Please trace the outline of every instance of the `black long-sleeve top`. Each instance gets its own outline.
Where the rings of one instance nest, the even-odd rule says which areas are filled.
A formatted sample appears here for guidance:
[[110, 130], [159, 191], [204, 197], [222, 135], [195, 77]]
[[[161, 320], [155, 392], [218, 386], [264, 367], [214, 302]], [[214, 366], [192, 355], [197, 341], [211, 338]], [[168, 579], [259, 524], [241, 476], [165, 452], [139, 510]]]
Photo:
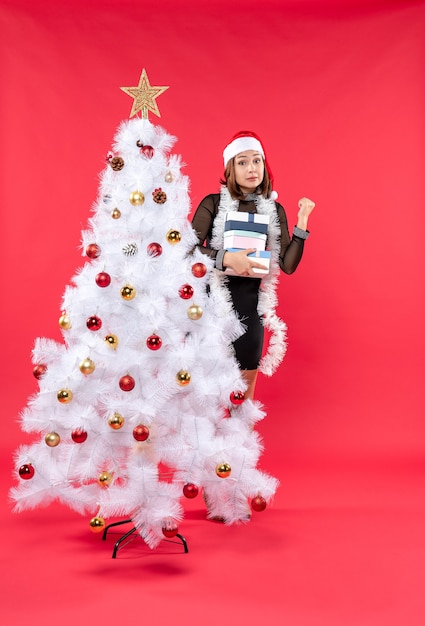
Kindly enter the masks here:
[[[217, 215], [220, 198], [220, 194], [210, 194], [203, 199], [199, 205], [192, 219], [192, 225], [198, 236], [199, 245], [199, 249], [210, 257], [216, 259], [218, 251], [211, 248], [210, 244], [215, 216]], [[280, 226], [280, 244], [279, 263], [281, 270], [287, 274], [292, 274], [296, 269], [302, 257], [304, 248], [304, 239], [295, 235], [291, 238], [289, 234], [286, 214], [283, 206], [276, 202], [275, 203]], [[255, 213], [257, 212], [254, 200], [240, 200], [238, 210], [242, 212]]]

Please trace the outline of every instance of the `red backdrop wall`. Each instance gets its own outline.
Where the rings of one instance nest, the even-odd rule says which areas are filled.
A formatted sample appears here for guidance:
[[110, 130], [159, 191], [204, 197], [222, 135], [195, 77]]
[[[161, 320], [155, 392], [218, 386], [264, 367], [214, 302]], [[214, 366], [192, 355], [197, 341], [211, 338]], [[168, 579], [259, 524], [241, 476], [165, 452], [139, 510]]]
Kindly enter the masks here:
[[423, 242], [425, 194], [424, 63], [425, 39], [423, 35], [424, 1], [289, 1], [211, 0], [205, 4], [189, 0], [134, 3], [129, 0], [58, 3], [54, 1], [1, 0], [1, 102], [1, 322], [3, 446], [12, 451], [24, 438], [15, 419], [36, 387], [31, 371], [30, 353], [36, 336], [60, 337], [57, 321], [64, 286], [83, 262], [78, 246], [97, 193], [99, 175], [117, 125], [130, 114], [131, 101], [119, 87], [137, 84], [142, 67], [146, 67], [151, 84], [171, 86], [158, 101], [162, 119], [150, 118], [178, 137], [176, 148], [187, 164], [193, 208], [204, 195], [217, 190], [222, 170], [221, 151], [233, 132], [247, 128], [257, 131], [265, 142], [280, 197], [292, 225], [296, 220], [296, 200], [306, 194], [317, 202], [302, 264], [294, 276], [281, 276], [279, 311], [289, 326], [289, 351], [282, 367], [272, 380], [261, 379], [257, 393], [270, 414], [263, 427], [268, 457], [330, 455], [358, 458], [390, 456], [416, 458], [424, 449], [423, 398], [424, 309]]

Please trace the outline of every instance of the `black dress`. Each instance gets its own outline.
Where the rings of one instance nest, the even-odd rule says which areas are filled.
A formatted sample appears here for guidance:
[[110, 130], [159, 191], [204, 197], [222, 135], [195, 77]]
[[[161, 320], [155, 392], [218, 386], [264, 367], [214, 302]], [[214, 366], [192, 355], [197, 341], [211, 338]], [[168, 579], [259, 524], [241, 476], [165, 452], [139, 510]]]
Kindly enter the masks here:
[[[252, 370], [257, 369], [262, 355], [264, 336], [264, 328], [257, 310], [261, 279], [232, 276], [228, 276], [227, 286], [231, 295], [233, 306], [240, 320], [246, 328], [246, 332], [234, 342], [235, 355], [241, 369], [246, 370]], [[219, 251], [213, 249], [209, 246], [213, 230], [214, 220], [218, 210], [220, 199], [220, 194], [210, 194], [203, 199], [193, 216], [192, 225], [198, 236], [199, 248], [202, 252], [215, 259]], [[276, 202], [276, 208], [280, 225], [280, 244], [279, 265], [285, 273], [290, 274], [294, 272], [300, 261], [303, 253], [304, 239], [294, 236], [290, 238], [285, 211], [281, 205]], [[240, 200], [238, 211], [257, 213], [256, 206], [253, 200]]]

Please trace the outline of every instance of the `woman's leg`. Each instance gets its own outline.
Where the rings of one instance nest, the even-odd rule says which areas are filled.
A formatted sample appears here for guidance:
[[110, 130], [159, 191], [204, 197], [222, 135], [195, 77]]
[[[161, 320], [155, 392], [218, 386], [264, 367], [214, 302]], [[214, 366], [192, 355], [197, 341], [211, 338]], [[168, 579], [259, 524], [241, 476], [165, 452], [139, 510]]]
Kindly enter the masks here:
[[252, 370], [242, 370], [242, 375], [244, 380], [248, 386], [245, 392], [245, 399], [253, 400], [254, 398], [255, 389], [258, 373], [258, 369]]

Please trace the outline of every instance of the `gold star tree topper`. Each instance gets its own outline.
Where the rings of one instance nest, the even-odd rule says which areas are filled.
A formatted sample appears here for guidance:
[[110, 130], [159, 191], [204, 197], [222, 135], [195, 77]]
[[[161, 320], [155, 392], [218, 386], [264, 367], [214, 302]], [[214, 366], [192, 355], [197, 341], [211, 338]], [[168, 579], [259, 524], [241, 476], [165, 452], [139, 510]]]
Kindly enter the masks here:
[[148, 111], [150, 111], [159, 117], [160, 117], [158, 106], [155, 99], [170, 87], [166, 86], [151, 86], [145, 69], [144, 68], [140, 77], [138, 86], [132, 87], [121, 87], [120, 89], [133, 98], [133, 103], [130, 115], [131, 117], [142, 111], [142, 118], [148, 119]]

